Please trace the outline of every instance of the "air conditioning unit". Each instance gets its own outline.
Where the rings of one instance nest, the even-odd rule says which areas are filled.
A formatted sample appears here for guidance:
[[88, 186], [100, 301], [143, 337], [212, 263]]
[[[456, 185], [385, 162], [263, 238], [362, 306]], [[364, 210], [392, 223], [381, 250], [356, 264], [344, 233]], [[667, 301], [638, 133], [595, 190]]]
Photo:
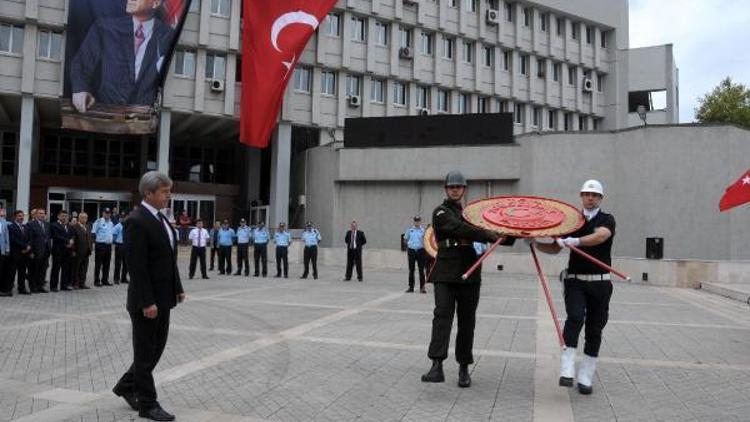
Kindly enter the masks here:
[[592, 79], [588, 78], [584, 78], [583, 81], [582, 86], [582, 90], [585, 92], [593, 92], [594, 88], [593, 82]]
[[413, 58], [413, 49], [410, 47], [401, 47], [399, 51], [399, 56], [402, 58], [406, 58], [410, 59]]
[[403, 0], [403, 4], [408, 5], [418, 5], [419, 1], [420, 0]]
[[361, 97], [357, 95], [351, 95], [348, 100], [350, 106], [353, 107], [359, 107], [361, 104]]
[[486, 13], [486, 20], [487, 24], [494, 25], [498, 25], [500, 21], [500, 15], [498, 10], [492, 9], [488, 9]]
[[216, 79], [212, 79], [210, 87], [211, 91], [216, 92], [223, 92], [224, 90], [224, 81], [222, 80]]
[[426, 108], [423, 108], [419, 110], [419, 115], [422, 116], [426, 116], [430, 114], [430, 110]]

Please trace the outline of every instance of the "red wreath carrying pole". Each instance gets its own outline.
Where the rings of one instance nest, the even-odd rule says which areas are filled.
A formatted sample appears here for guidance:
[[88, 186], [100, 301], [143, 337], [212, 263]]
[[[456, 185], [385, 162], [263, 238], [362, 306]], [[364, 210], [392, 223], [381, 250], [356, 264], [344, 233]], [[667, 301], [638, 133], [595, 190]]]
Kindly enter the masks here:
[[481, 264], [497, 247], [501, 243], [506, 240], [506, 236], [502, 236], [494, 242], [476, 262], [462, 275], [462, 280], [466, 280]]
[[619, 271], [610, 266], [594, 257], [588, 254], [577, 247], [570, 245], [565, 244], [567, 247], [578, 254], [587, 259], [601, 268], [606, 270], [616, 275], [622, 279], [626, 281], [631, 281], [631, 277], [626, 274]]
[[541, 284], [543, 288], [548, 306], [551, 313], [558, 338], [561, 347], [565, 349], [565, 344], [556, 311], [554, 307], [546, 278], [544, 275], [538, 258], [533, 243], [529, 245], [539, 278]]

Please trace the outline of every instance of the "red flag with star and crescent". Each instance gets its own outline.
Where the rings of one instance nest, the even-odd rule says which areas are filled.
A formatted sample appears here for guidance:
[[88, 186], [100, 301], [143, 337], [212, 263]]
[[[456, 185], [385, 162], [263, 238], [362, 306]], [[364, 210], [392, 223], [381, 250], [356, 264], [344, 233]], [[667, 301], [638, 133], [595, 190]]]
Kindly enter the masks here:
[[719, 208], [722, 212], [746, 203], [750, 202], [750, 170], [748, 170], [732, 185], [727, 188], [720, 201]]
[[251, 146], [263, 148], [268, 146], [270, 136], [276, 123], [284, 91], [293, 73], [295, 67], [309, 39], [335, 4], [336, 0], [252, 0], [244, 1], [242, 51], [242, 84], [240, 114], [240, 142]]

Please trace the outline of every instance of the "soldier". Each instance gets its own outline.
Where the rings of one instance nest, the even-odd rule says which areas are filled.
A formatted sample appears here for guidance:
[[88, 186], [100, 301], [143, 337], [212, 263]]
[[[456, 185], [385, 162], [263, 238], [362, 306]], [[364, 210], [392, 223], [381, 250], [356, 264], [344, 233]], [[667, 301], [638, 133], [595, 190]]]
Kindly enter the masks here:
[[447, 174], [445, 181], [445, 190], [447, 197], [433, 212], [432, 219], [436, 240], [439, 246], [434, 269], [429, 280], [434, 283], [435, 305], [431, 340], [427, 356], [433, 361], [431, 369], [421, 377], [422, 382], [445, 382], [442, 361], [447, 358], [450, 334], [455, 311], [457, 315], [458, 323], [456, 339], [455, 355], [459, 368], [458, 387], [468, 387], [472, 384], [467, 365], [474, 363], [472, 351], [476, 309], [480, 295], [481, 269], [475, 270], [467, 280], [462, 280], [462, 276], [478, 259], [472, 242], [495, 242], [502, 234], [475, 227], [466, 221], [462, 215], [462, 200], [466, 191], [467, 183], [463, 175], [455, 170]]
[[306, 224], [306, 228], [302, 234], [302, 239], [304, 243], [304, 251], [303, 255], [304, 267], [304, 271], [301, 277], [302, 279], [306, 279], [309, 273], [309, 266], [311, 262], [312, 264], [313, 279], [318, 279], [317, 264], [317, 251], [319, 242], [322, 240], [321, 236], [318, 230], [314, 228], [312, 222], [308, 221]]

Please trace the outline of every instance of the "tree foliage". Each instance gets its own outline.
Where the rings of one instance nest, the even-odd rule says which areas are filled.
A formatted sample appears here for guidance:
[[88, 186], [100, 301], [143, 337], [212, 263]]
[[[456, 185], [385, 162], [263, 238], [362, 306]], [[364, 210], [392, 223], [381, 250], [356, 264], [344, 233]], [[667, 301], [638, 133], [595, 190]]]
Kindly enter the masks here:
[[743, 127], [750, 128], [750, 89], [739, 83], [733, 83], [730, 77], [727, 77], [711, 92], [698, 99], [699, 106], [696, 110], [696, 119], [701, 123], [732, 123]]

